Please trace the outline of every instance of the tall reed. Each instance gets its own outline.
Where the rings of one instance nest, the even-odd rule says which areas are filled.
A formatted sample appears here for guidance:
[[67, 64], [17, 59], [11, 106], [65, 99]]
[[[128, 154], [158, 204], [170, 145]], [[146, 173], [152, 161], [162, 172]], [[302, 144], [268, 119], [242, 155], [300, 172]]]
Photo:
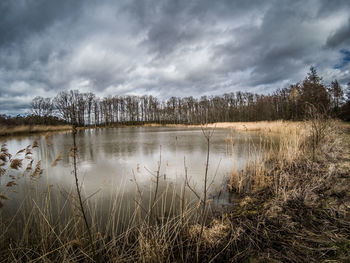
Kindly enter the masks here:
[[[210, 185], [208, 171], [210, 163], [210, 136], [204, 137], [207, 143], [207, 156], [203, 174], [204, 187], [198, 191], [190, 182], [186, 162], [184, 158], [184, 181], [179, 191], [162, 176], [161, 152], [154, 176], [149, 188], [139, 183], [134, 175], [135, 191], [129, 193], [122, 184], [117, 186], [118, 190], [106, 198], [94, 196], [94, 200], [85, 198], [78, 171], [78, 155], [74, 130], [72, 135], [73, 143], [71, 155], [73, 163], [74, 188], [65, 188], [57, 185], [48, 187], [40, 177], [43, 173], [40, 162], [34, 160], [31, 153], [41, 146], [36, 142], [12, 155], [8, 151], [6, 145], [1, 146], [0, 159], [0, 168], [4, 169], [0, 177], [0, 201], [3, 206], [0, 210], [0, 262], [7, 262], [154, 262], [219, 262], [224, 259], [236, 262], [253, 259], [254, 254], [262, 251], [269, 245], [263, 259], [271, 259], [276, 253], [271, 236], [276, 239], [281, 247], [290, 242], [297, 248], [299, 243], [287, 238], [279, 241], [279, 227], [284, 231], [294, 230], [290, 215], [281, 214], [281, 203], [289, 204], [288, 200], [301, 198], [312, 199], [315, 191], [320, 189], [325, 182], [330, 182], [328, 172], [318, 176], [312, 175], [312, 168], [318, 165], [308, 166], [315, 155], [316, 159], [325, 157], [321, 153], [325, 152], [329, 155], [333, 151], [320, 141], [313, 155], [309, 142], [313, 132], [308, 124], [294, 124], [283, 127], [279, 126], [279, 132], [266, 130], [261, 136], [258, 142], [246, 141], [250, 144], [249, 159], [241, 171], [233, 170], [229, 186], [232, 191], [268, 203], [263, 213], [259, 214], [255, 205], [253, 211], [243, 212], [241, 204], [236, 205], [227, 215], [221, 214], [208, 220], [208, 210], [210, 198], [208, 191]], [[24, 200], [17, 202], [18, 208], [9, 219], [5, 214], [5, 209], [9, 209], [13, 189], [18, 189]], [[247, 198], [240, 198], [249, 209], [251, 200]], [[11, 167], [11, 161], [20, 158], [22, 166], [15, 162]], [[230, 140], [232, 149], [235, 150], [235, 143], [232, 136]], [[289, 222], [285, 227], [277, 224], [281, 222]], [[347, 225], [341, 221], [333, 221], [340, 225]], [[132, 205], [125, 200], [136, 200]], [[276, 225], [267, 225], [275, 219]], [[24, 180], [25, 184], [19, 184], [17, 180]], [[199, 200], [190, 199], [189, 195], [193, 196]], [[270, 201], [265, 195], [273, 196]], [[290, 259], [287, 254], [282, 260]], [[57, 163], [63, 157], [57, 156]], [[306, 238], [305, 233], [301, 233], [302, 238]], [[332, 139], [325, 135], [324, 140]], [[326, 220], [327, 226], [332, 222]], [[236, 208], [240, 213], [235, 214]]]

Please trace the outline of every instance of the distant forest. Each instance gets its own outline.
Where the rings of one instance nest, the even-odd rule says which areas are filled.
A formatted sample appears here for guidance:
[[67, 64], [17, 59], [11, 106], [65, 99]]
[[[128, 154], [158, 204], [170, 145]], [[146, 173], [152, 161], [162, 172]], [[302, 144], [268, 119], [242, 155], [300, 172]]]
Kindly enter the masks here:
[[69, 123], [74, 123], [80, 126], [108, 126], [118, 124], [139, 124], [143, 123], [178, 124], [195, 124], [219, 122], [276, 120], [303, 120], [308, 118], [308, 109], [311, 105], [318, 112], [337, 118], [350, 121], [350, 82], [345, 88], [345, 92], [336, 79], [329, 86], [325, 85], [315, 69], [311, 66], [310, 71], [304, 80], [298, 83], [291, 85], [287, 88], [279, 89], [273, 93], [266, 95], [243, 92], [228, 93], [221, 96], [203, 96], [199, 99], [192, 97], [172, 97], [166, 100], [160, 100], [152, 95], [138, 96], [111, 96], [100, 98], [91, 93], [81, 93], [77, 90], [59, 92], [56, 97], [52, 98], [35, 97], [32, 102], [31, 115], [12, 117], [0, 115], [0, 124], [10, 125], [31, 124], [42, 124], [51, 125]]

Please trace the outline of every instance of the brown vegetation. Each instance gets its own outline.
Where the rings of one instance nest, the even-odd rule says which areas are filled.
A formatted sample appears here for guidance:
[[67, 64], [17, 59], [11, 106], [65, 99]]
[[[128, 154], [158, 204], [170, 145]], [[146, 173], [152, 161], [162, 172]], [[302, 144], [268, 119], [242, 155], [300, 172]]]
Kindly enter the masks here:
[[41, 133], [57, 131], [62, 131], [71, 130], [71, 126], [69, 125], [45, 126], [47, 125], [21, 125], [19, 126], [4, 126], [0, 127], [0, 136], [13, 135], [22, 134], [37, 133]]
[[[297, 129], [305, 124], [302, 122], [298, 122], [290, 121], [279, 120], [275, 121], [268, 121], [246, 122], [216, 122], [205, 125], [206, 128], [233, 129], [239, 131], [251, 131], [270, 132], [279, 133], [283, 132], [287, 129]], [[149, 123], [142, 126], [149, 127], [159, 127], [163, 126], [168, 127], [180, 127], [195, 128], [199, 128], [204, 125], [195, 125], [175, 124], [163, 124], [165, 125], [154, 123]]]
[[[67, 204], [74, 204], [68, 208], [68, 217], [57, 220], [52, 214], [50, 187], [46, 196], [40, 193], [42, 207], [32, 196], [26, 200], [19, 214], [25, 214], [24, 227], [15, 232], [11, 232], [13, 221], [5, 221], [0, 213], [0, 260], [4, 262], [25, 261], [46, 262], [94, 262], [282, 262], [347, 262], [350, 258], [350, 197], [349, 193], [350, 177], [349, 157], [350, 135], [342, 133], [337, 123], [328, 119], [314, 119], [313, 122], [289, 124], [284, 122], [270, 123], [268, 129], [263, 128], [262, 124], [244, 124], [248, 130], [260, 129], [262, 136], [259, 144], [251, 148], [269, 147], [270, 151], [259, 160], [251, 160], [247, 162], [247, 168], [242, 171], [233, 171], [229, 187], [234, 194], [235, 205], [227, 212], [218, 215], [207, 214], [209, 220], [203, 220], [204, 212], [207, 205], [206, 188], [197, 193], [199, 203], [191, 203], [185, 199], [185, 191], [195, 191], [192, 187], [184, 185], [179, 197], [175, 192], [171, 195], [173, 199], [171, 214], [166, 214], [163, 203], [169, 194], [157, 190], [153, 193], [150, 206], [145, 206], [142, 202], [143, 197], [136, 181], [135, 208], [132, 218], [127, 220], [127, 225], [120, 224], [123, 220], [119, 210], [123, 201], [120, 197], [112, 197], [110, 212], [101, 215], [88, 199], [78, 200], [73, 192], [67, 193]], [[1, 206], [7, 203], [6, 194], [3, 190], [14, 186], [16, 180], [12, 180], [12, 185], [1, 188]], [[5, 144], [2, 152], [5, 156], [3, 162], [12, 162]], [[154, 177], [154, 189], [158, 189], [160, 175], [155, 172]], [[84, 205], [90, 218], [84, 220], [80, 203]], [[21, 151], [16, 158], [20, 158], [26, 151]], [[160, 156], [158, 168], [162, 165]], [[106, 221], [101, 222], [101, 217], [105, 217]], [[210, 137], [207, 137], [209, 150]], [[185, 164], [185, 176], [188, 170]], [[317, 143], [315, 139], [316, 133], [318, 137]]]
[[309, 124], [294, 130], [286, 129], [279, 133], [277, 137], [279, 147], [274, 151], [264, 156], [263, 162], [253, 162], [247, 165], [247, 169], [239, 172], [233, 171], [229, 185], [231, 190], [239, 195], [239, 205], [229, 213], [230, 221], [236, 228], [241, 228], [245, 232], [238, 243], [244, 253], [235, 255], [233, 261], [251, 260], [259, 262], [271, 261], [276, 262], [321, 262], [325, 261], [346, 262], [350, 259], [350, 197], [349, 193], [350, 175], [349, 134], [345, 135], [338, 131], [339, 127], [334, 121], [323, 118], [313, 118]]

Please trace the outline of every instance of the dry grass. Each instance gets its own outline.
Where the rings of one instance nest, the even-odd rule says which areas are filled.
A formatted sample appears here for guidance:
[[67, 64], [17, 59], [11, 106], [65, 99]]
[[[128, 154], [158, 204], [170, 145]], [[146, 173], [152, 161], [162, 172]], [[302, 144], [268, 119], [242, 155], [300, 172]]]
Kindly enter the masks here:
[[[262, 130], [262, 136], [259, 144], [251, 147], [252, 151], [259, 151], [264, 148], [271, 149], [260, 159], [251, 159], [238, 177], [232, 176], [231, 190], [239, 194], [238, 202], [226, 213], [214, 216], [207, 220], [203, 229], [200, 218], [201, 212], [201, 203], [192, 203], [174, 192], [158, 192], [149, 208], [144, 202], [145, 198], [135, 181], [136, 191], [133, 197], [118, 194], [110, 197], [108, 211], [101, 212], [89, 199], [85, 202], [89, 217], [93, 240], [94, 253], [73, 192], [64, 192], [66, 199], [59, 198], [59, 194], [49, 187], [47, 193], [37, 192], [37, 196], [26, 196], [15, 218], [6, 221], [0, 209], [0, 262], [7, 262], [162, 262], [223, 262], [347, 262], [350, 258], [350, 200], [349, 187], [350, 183], [349, 150], [343, 141], [343, 145], [339, 143], [339, 134], [336, 128], [328, 127], [316, 150], [316, 160], [312, 159], [310, 140], [312, 133], [308, 124], [282, 124], [278, 123]], [[124, 217], [122, 209], [124, 198], [135, 198], [135, 207], [130, 208], [132, 217]], [[37, 161], [34, 170], [27, 173], [38, 177], [43, 171]], [[8, 156], [7, 147], [3, 146], [5, 168], [12, 159]], [[34, 150], [38, 145], [34, 142], [32, 147], [20, 152], [16, 158]], [[167, 197], [171, 199], [171, 215], [166, 212], [165, 206]], [[7, 204], [7, 195], [1, 191], [0, 206]], [[29, 160], [29, 170], [32, 170], [33, 160]], [[199, 259], [195, 256], [199, 247]]]
[[35, 125], [31, 126], [27, 125], [21, 125], [23, 126], [5, 127], [7, 126], [0, 127], [0, 136], [13, 135], [19, 134], [38, 133], [45, 132], [62, 131], [71, 130], [71, 126], [69, 125], [50, 126], [42, 125]]
[[22, 159], [16, 159], [18, 158], [11, 160], [10, 167], [12, 169], [18, 170], [18, 169], [22, 167]]
[[51, 165], [53, 168], [55, 166], [63, 159], [62, 154], [63, 153], [60, 153]]
[[[277, 170], [283, 170], [287, 167], [296, 163], [306, 163], [312, 161], [322, 161], [326, 162], [330, 159], [334, 159], [334, 156], [338, 154], [340, 142], [339, 135], [339, 128], [342, 124], [332, 119], [320, 119], [307, 122], [298, 122], [294, 123], [288, 122], [284, 122], [268, 123], [265, 128], [261, 128], [260, 133], [261, 134], [259, 143], [248, 142], [250, 151], [248, 156], [254, 156], [246, 160], [246, 165], [245, 169], [238, 171], [233, 169], [229, 184], [230, 191], [235, 191], [240, 194], [245, 192], [261, 190], [281, 180], [281, 178], [276, 179], [270, 176]], [[250, 129], [258, 129], [258, 125], [252, 122]], [[265, 152], [262, 157], [253, 158], [261, 152]], [[235, 142], [231, 139], [232, 148]]]
[[303, 124], [303, 122], [280, 121], [279, 121], [261, 121], [257, 122], [222, 122], [210, 124], [208, 126], [209, 128], [213, 127], [220, 128], [231, 128], [235, 130], [244, 131], [254, 131], [269, 132], [273, 132], [280, 133], [285, 131], [286, 130], [293, 130], [298, 129], [300, 125], [301, 127]]
[[[332, 120], [323, 119], [312, 123], [305, 123], [299, 130], [282, 129], [271, 138], [267, 137], [267, 142], [278, 142], [275, 144], [271, 143], [271, 150], [258, 162], [251, 161], [243, 171], [233, 171], [229, 184], [231, 191], [240, 195], [239, 205], [230, 212], [231, 222], [235, 227], [244, 229], [244, 233], [236, 244], [242, 252], [233, 257], [232, 261], [237, 262], [245, 261], [300, 262], [348, 262], [350, 258], [350, 196], [349, 192], [350, 178], [350, 166], [345, 164], [350, 162], [350, 139], [347, 143], [342, 137], [339, 123]], [[315, 136], [314, 125], [318, 132], [319, 143], [313, 145]], [[349, 134], [345, 136], [350, 138]]]
[[[300, 126], [304, 126], [304, 122], [280, 121], [270, 121], [248, 122], [220, 122], [208, 124], [204, 125], [204, 127], [209, 128], [222, 128], [226, 129], [231, 128], [235, 130], [242, 131], [253, 131], [274, 132], [278, 132], [276, 133], [282, 132], [286, 129], [296, 129]], [[198, 125], [174, 124], [165, 124], [149, 123], [142, 126], [151, 127], [180, 127], [197, 128], [202, 126]]]
[[[310, 133], [310, 126], [304, 122], [264, 122], [237, 124], [237, 128], [231, 128], [240, 130], [244, 126], [246, 131], [259, 131], [260, 135], [260, 139], [258, 143], [247, 141], [249, 151], [244, 170], [239, 170], [233, 169], [229, 183], [229, 189], [240, 194], [255, 191], [255, 192], [266, 187], [273, 182], [273, 179], [269, 176], [276, 163], [283, 166], [291, 163], [305, 156], [306, 150], [305, 142], [307, 141]], [[230, 144], [234, 152], [234, 141], [231, 137]], [[264, 153], [261, 157], [260, 153]]]

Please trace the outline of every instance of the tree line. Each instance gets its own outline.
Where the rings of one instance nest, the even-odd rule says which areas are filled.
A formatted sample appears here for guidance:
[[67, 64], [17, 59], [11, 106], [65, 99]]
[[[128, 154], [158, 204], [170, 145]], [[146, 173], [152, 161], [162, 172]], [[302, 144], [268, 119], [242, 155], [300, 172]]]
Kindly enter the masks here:
[[63, 125], [68, 124], [66, 121], [57, 116], [48, 116], [44, 117], [32, 114], [27, 115], [23, 116], [24, 115], [11, 116], [0, 114], [0, 126], [7, 126], [34, 125]]
[[160, 100], [152, 95], [138, 96], [111, 96], [100, 98], [92, 93], [81, 93], [77, 90], [59, 92], [54, 98], [35, 97], [31, 104], [32, 116], [42, 120], [49, 120], [57, 116], [57, 120], [62, 120], [67, 123], [74, 123], [79, 126], [107, 126], [117, 124], [139, 124], [143, 123], [178, 124], [196, 124], [218, 122], [276, 120], [282, 119], [287, 120], [302, 120], [307, 118], [307, 109], [311, 106], [319, 112], [350, 121], [350, 82], [347, 86], [345, 92], [336, 79], [329, 86], [325, 85], [315, 68], [311, 67], [309, 72], [303, 81], [275, 91], [271, 94], [265, 95], [239, 91], [234, 93], [227, 93], [221, 96], [203, 96], [198, 99], [191, 96], [187, 97], [174, 97], [164, 100]]

